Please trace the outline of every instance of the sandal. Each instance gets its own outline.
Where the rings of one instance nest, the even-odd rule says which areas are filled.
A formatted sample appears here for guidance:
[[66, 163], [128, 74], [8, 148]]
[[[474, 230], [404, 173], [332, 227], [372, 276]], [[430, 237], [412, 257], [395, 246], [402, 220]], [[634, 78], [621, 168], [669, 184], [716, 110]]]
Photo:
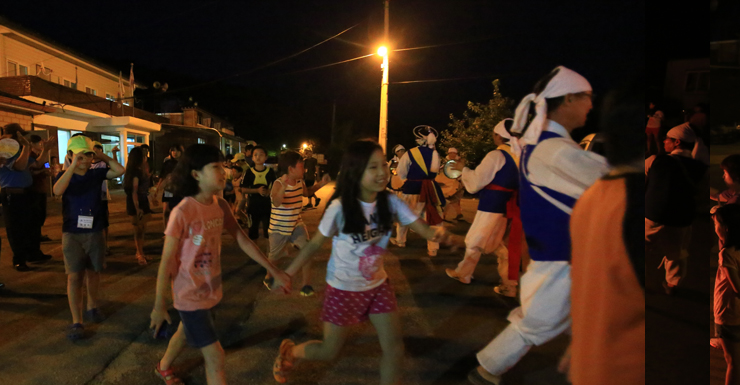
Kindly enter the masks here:
[[75, 323], [75, 324], [70, 325], [67, 330], [67, 338], [71, 341], [76, 341], [82, 339], [84, 336], [84, 328], [83, 324], [79, 323]]
[[279, 354], [275, 361], [272, 369], [274, 378], [279, 383], [287, 383], [287, 374], [293, 367], [293, 362], [294, 358], [292, 355], [292, 348], [296, 345], [291, 339], [284, 339], [280, 345]]
[[172, 367], [166, 370], [161, 370], [159, 361], [156, 367], [155, 372], [158, 377], [165, 381], [166, 385], [172, 385], [183, 384], [182, 380], [174, 375]]
[[146, 256], [141, 255], [137, 255], [136, 257], [138, 264], [143, 266], [147, 265], [147, 261], [145, 257]]

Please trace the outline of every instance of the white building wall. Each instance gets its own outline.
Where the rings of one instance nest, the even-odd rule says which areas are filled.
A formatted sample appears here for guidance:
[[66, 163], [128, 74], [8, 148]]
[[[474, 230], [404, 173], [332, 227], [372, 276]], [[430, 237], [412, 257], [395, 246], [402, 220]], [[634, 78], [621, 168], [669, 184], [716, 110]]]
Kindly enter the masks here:
[[[65, 59], [66, 55], [54, 50], [45, 51], [29, 45], [15, 39], [11, 36], [2, 36], [3, 48], [0, 52], [5, 54], [0, 69], [0, 76], [8, 76], [8, 60], [13, 61], [28, 67], [29, 75], [36, 75], [36, 65], [43, 62], [44, 66], [53, 70], [47, 79], [54, 83], [63, 84], [65, 79], [71, 83], [75, 83], [75, 69], [76, 65]], [[89, 87], [97, 91], [97, 96], [105, 98], [106, 92], [116, 98], [118, 90], [118, 74], [109, 74], [103, 76], [83, 67], [77, 66], [77, 89], [83, 92]], [[130, 92], [128, 85], [128, 71], [123, 71], [124, 84], [126, 95]], [[93, 68], [92, 64], [87, 64]]]

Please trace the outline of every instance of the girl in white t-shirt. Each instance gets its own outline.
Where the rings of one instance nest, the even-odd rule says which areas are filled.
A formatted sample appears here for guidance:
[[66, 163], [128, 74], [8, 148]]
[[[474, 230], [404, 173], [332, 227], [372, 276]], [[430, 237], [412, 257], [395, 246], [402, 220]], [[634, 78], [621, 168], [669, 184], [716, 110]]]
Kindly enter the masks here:
[[306, 245], [286, 271], [291, 276], [297, 272], [321, 246], [327, 238], [332, 238], [332, 252], [327, 269], [327, 287], [321, 318], [324, 323], [324, 341], [309, 341], [297, 346], [289, 339], [283, 340], [273, 368], [273, 374], [276, 381], [283, 383], [287, 381], [286, 375], [293, 367], [294, 361], [299, 359], [328, 361], [334, 359], [342, 348], [351, 326], [369, 319], [377, 331], [383, 352], [381, 363], [381, 384], [399, 384], [401, 362], [404, 349], [394, 293], [387, 279], [387, 275], [383, 267], [383, 256], [389, 240], [393, 221], [406, 225], [426, 239], [436, 242], [452, 243], [452, 236], [441, 227], [432, 229], [421, 220], [399, 199], [385, 190], [390, 176], [382, 148], [374, 141], [362, 140], [354, 143], [345, 151], [335, 192], [330, 200], [319, 226], [319, 230]]

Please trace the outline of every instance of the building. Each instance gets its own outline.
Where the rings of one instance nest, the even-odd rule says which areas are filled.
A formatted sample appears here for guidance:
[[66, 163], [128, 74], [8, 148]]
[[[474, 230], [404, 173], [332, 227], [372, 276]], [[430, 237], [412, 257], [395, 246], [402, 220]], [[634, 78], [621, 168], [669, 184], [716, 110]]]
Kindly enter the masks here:
[[678, 102], [684, 110], [691, 111], [693, 107], [699, 104], [709, 104], [710, 72], [710, 62], [708, 58], [701, 58], [699, 59], [692, 59], [672, 60], [667, 63], [666, 78], [664, 88], [664, 98]]
[[[118, 160], [125, 165], [130, 149], [146, 144], [150, 144], [153, 170], [157, 171], [171, 144], [209, 143], [219, 147], [227, 154], [240, 151], [245, 143], [244, 139], [235, 136], [233, 126], [222, 119], [197, 107], [183, 109], [180, 113], [157, 114], [132, 107], [132, 86], [128, 80], [128, 68], [122, 71], [109, 68], [57, 44], [53, 43], [0, 17], [0, 101], [0, 118], [7, 117], [43, 137], [55, 136], [59, 139], [56, 153], [60, 160], [65, 158], [67, 140], [76, 133], [82, 133], [102, 143], [106, 153], [116, 146], [122, 149]], [[124, 97], [118, 101], [119, 82], [123, 84]]]
[[[173, 145], [203, 143], [210, 144], [220, 148], [225, 155], [240, 153], [248, 141], [235, 135], [233, 125], [227, 121], [197, 106], [183, 108], [181, 113], [162, 113], [158, 115], [168, 119], [169, 123], [162, 125], [162, 130], [154, 135], [156, 146], [169, 148]], [[161, 158], [167, 157], [166, 152]], [[157, 162], [157, 155], [153, 160]]]
[[[125, 163], [131, 148], [148, 143], [150, 134], [159, 131], [166, 120], [148, 112], [115, 101], [118, 94], [120, 72], [113, 70], [62, 47], [44, 40], [31, 32], [10, 24], [4, 20], [0, 20], [0, 62], [3, 70], [0, 79], [0, 91], [46, 107], [43, 114], [33, 114], [30, 129], [34, 131], [46, 131], [43, 136], [56, 136], [58, 140], [57, 156], [63, 159], [69, 137], [81, 131], [102, 143], [107, 151], [117, 145], [123, 148], [125, 142], [127, 150], [121, 152], [119, 161]], [[127, 79], [122, 80], [126, 94], [130, 96], [131, 88]]]

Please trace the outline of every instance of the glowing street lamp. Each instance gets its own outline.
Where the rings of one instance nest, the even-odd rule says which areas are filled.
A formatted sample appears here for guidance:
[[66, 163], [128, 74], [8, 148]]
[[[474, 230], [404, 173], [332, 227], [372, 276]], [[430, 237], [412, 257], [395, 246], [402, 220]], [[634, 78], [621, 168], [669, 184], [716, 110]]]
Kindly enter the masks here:
[[302, 146], [304, 150], [308, 147], [308, 144], [304, 142]]

